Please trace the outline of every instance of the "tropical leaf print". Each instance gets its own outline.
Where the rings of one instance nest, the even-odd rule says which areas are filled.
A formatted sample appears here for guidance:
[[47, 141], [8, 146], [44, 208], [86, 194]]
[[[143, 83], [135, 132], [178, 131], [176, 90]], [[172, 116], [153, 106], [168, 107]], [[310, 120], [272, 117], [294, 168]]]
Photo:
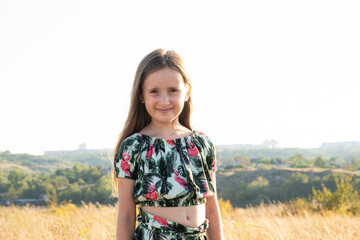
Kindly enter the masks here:
[[161, 139], [156, 139], [154, 142], [154, 146], [155, 152], [158, 156], [159, 152], [165, 152], [165, 145], [163, 140]]
[[155, 231], [151, 231], [150, 234], [151, 239], [158, 240], [167, 240], [167, 234], [161, 232]]
[[204, 193], [208, 191], [208, 186], [207, 181], [205, 177], [203, 172], [200, 172], [194, 176], [194, 180], [195, 184], [199, 187], [201, 193]]
[[185, 168], [183, 165], [180, 165], [177, 170], [182, 177], [186, 177]]
[[151, 158], [152, 159], [149, 159], [147, 160], [148, 168], [151, 172], [151, 170], [156, 170], [156, 161], [155, 160]]
[[171, 179], [172, 172], [168, 170], [168, 165], [166, 160], [164, 159], [166, 158], [161, 157], [159, 161], [159, 172], [161, 176], [161, 179], [158, 181], [160, 182], [159, 186], [161, 186], [160, 190], [160, 194], [163, 195], [167, 194], [172, 188], [172, 186], [173, 186], [169, 180], [170, 177]]
[[192, 135], [174, 140], [157, 138], [139, 134], [134, 134], [124, 140], [116, 154], [114, 164], [116, 170], [119, 177], [131, 178], [135, 180], [133, 195], [136, 203], [145, 206], [186, 206], [193, 205], [211, 195], [214, 190], [209, 171], [215, 160], [215, 150], [210, 140], [205, 136], [194, 132]]
[[166, 160], [167, 170], [168, 172], [172, 172], [173, 167], [177, 160], [176, 151], [168, 151], [166, 154]]
[[155, 172], [156, 173], [146, 173], [143, 175], [142, 182], [142, 188], [145, 192], [149, 192], [148, 191], [149, 186], [153, 184], [155, 178], [161, 178], [161, 175], [159, 173]]

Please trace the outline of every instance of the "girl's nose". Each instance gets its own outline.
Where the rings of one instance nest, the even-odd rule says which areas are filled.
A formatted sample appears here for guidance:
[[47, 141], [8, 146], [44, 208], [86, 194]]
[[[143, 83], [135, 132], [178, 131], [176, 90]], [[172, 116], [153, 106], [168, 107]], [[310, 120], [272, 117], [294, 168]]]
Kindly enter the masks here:
[[160, 99], [160, 103], [165, 105], [168, 104], [169, 104], [169, 98], [168, 94], [162, 94]]

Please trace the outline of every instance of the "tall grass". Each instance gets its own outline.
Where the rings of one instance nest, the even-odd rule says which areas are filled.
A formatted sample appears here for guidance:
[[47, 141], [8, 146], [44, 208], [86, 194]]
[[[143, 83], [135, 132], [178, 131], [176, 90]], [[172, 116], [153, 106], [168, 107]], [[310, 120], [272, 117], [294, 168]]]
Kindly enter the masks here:
[[[330, 211], [324, 212], [314, 212], [308, 209], [308, 205], [303, 205], [301, 200], [298, 202], [294, 202], [290, 205], [286, 205], [281, 203], [269, 206], [261, 205], [257, 207], [252, 207], [244, 209], [234, 209], [231, 213], [230, 211], [222, 212], [223, 218], [223, 222], [226, 239], [281, 239], [346, 239], [360, 239], [360, 232], [357, 230], [360, 223], [360, 216], [355, 216], [348, 214], [338, 214]], [[220, 204], [229, 204], [227, 201]]]
[[[234, 209], [229, 202], [220, 200], [220, 208], [222, 213], [224, 229], [226, 239], [331, 239], [360, 239], [360, 234], [358, 230], [360, 223], [360, 217], [347, 214], [342, 214], [331, 212], [313, 212], [307, 209], [300, 201], [295, 202], [291, 205], [277, 204], [269, 206], [261, 205], [257, 207], [251, 207], [244, 209]], [[111, 239], [115, 239], [116, 213], [116, 207], [90, 204], [77, 207], [70, 203], [61, 206], [49, 208], [31, 207], [0, 207], [0, 239], [15, 239], [28, 240], [50, 239], [54, 240], [61, 239], [76, 239], [80, 240], [85, 239], [92, 240]]]

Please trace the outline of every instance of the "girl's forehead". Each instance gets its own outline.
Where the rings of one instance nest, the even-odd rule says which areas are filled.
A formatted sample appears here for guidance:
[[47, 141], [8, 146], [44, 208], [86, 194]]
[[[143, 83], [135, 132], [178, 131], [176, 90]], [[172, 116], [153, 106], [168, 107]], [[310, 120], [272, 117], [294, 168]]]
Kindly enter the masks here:
[[178, 86], [185, 85], [182, 75], [178, 72], [177, 71], [170, 68], [165, 68], [156, 71], [148, 75], [144, 81], [144, 87], [159, 87]]

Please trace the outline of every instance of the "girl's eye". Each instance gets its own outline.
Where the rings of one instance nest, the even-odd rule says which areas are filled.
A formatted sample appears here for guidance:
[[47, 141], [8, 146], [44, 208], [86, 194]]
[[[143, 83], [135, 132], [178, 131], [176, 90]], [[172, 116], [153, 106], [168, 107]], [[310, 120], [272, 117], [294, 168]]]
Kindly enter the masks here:
[[171, 89], [170, 92], [172, 93], [177, 92], [177, 89]]
[[151, 90], [150, 93], [155, 94], [159, 92], [156, 90]]

